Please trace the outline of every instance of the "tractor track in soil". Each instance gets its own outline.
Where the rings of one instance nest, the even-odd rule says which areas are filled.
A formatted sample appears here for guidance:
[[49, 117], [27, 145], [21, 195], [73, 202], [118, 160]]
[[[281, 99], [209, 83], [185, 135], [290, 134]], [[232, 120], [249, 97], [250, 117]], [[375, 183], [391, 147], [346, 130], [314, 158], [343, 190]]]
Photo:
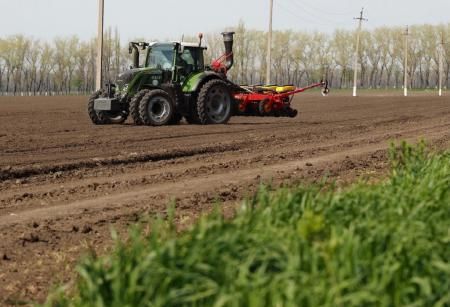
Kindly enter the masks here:
[[253, 193], [262, 181], [276, 185], [319, 180], [326, 175], [340, 183], [351, 182], [366, 177], [383, 175], [388, 167], [386, 150], [392, 140], [407, 140], [413, 142], [423, 138], [437, 149], [448, 148], [450, 143], [450, 103], [447, 98], [429, 97], [364, 97], [352, 98], [340, 96], [325, 98], [303, 93], [293, 104], [301, 113], [296, 119], [276, 118], [236, 117], [226, 126], [198, 126], [182, 125], [155, 128], [129, 125], [119, 126], [93, 126], [88, 120], [85, 109], [85, 98], [77, 97], [0, 98], [0, 225], [0, 297], [5, 298], [0, 303], [9, 304], [31, 300], [43, 301], [52, 283], [73, 281], [74, 264], [90, 247], [101, 253], [111, 246], [110, 231], [113, 227], [123, 236], [129, 225], [140, 221], [143, 216], [166, 216], [169, 202], [176, 203], [176, 221], [182, 230], [220, 200], [225, 215], [231, 216], [237, 202]]

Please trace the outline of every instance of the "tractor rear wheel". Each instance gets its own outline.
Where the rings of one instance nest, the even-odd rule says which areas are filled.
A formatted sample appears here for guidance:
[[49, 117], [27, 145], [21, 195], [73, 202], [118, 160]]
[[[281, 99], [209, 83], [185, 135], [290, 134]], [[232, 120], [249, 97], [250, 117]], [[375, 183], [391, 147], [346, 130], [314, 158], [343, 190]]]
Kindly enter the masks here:
[[118, 124], [123, 124], [126, 120], [128, 116], [128, 112], [123, 110], [115, 112], [107, 111], [96, 111], [94, 108], [95, 100], [106, 95], [104, 93], [101, 89], [90, 96], [88, 103], [88, 113], [90, 118], [93, 123], [97, 125]]
[[136, 125], [142, 125], [143, 123], [141, 116], [140, 118], [139, 107], [140, 103], [142, 99], [146, 94], [150, 92], [151, 91], [147, 89], [143, 89], [135, 94], [133, 98], [131, 99], [130, 104], [130, 114], [133, 120]]
[[226, 82], [220, 79], [216, 79], [208, 82], [201, 88], [197, 103], [197, 110], [199, 119], [201, 124], [226, 124], [229, 120], [232, 114], [232, 99], [231, 94]]
[[157, 126], [161, 126], [169, 124], [173, 118], [175, 114], [175, 109], [173, 101], [169, 94], [165, 91], [156, 89], [150, 91], [141, 99], [139, 107], [139, 113], [142, 120], [145, 125]]

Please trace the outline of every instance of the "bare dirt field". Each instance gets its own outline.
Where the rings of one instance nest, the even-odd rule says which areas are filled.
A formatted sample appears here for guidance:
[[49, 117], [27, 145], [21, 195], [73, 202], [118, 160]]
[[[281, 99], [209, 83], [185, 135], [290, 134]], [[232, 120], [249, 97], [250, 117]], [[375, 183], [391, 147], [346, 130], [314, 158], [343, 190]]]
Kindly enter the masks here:
[[44, 300], [52, 284], [73, 281], [75, 263], [90, 248], [102, 253], [111, 246], [111, 228], [123, 234], [129, 226], [141, 220], [143, 216], [165, 216], [170, 201], [176, 204], [176, 219], [180, 228], [186, 227], [201, 214], [209, 211], [217, 201], [221, 202], [225, 213], [231, 215], [237, 202], [254, 192], [261, 182], [271, 182], [275, 185], [313, 181], [328, 176], [342, 184], [371, 176], [382, 176], [387, 168], [386, 150], [392, 140], [416, 141], [422, 137], [437, 148], [450, 148], [450, 98], [428, 97], [362, 97], [356, 98], [340, 96], [322, 97], [316, 94], [300, 94], [293, 105], [301, 112], [296, 119], [280, 118], [234, 117], [226, 126], [197, 126], [184, 124], [159, 128], [134, 126], [130, 124], [122, 126], [93, 126], [87, 117], [84, 97], [74, 97], [0, 98], [0, 304], [9, 305]]

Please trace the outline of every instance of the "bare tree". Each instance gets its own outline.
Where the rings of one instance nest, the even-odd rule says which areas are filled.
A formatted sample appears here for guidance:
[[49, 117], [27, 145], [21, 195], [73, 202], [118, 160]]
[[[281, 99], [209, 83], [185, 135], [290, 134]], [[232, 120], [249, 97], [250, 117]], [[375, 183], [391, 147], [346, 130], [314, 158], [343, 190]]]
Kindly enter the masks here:
[[[252, 84], [264, 82], [267, 69], [273, 70], [273, 82], [298, 85], [317, 81], [326, 77], [334, 87], [349, 88], [352, 71], [351, 62], [354, 46], [353, 31], [337, 30], [331, 35], [318, 32], [308, 32], [288, 30], [274, 32], [273, 56], [272, 67], [266, 67], [267, 43], [266, 32], [247, 28], [241, 20], [237, 26], [228, 29], [236, 31], [235, 50], [235, 65], [229, 73], [230, 78], [235, 82]], [[82, 42], [75, 36], [55, 39], [51, 42], [44, 42], [20, 35], [0, 38], [0, 94], [9, 93], [16, 95], [20, 93], [42, 94], [46, 93], [69, 94], [73, 93], [86, 94], [94, 90], [96, 65], [95, 60], [96, 56], [95, 39]], [[373, 88], [400, 86], [403, 72], [403, 29], [398, 27], [383, 27], [370, 31], [364, 31], [361, 36], [361, 52], [358, 60], [361, 70], [361, 86]], [[411, 27], [408, 68], [410, 87], [436, 87], [438, 80], [439, 49], [443, 47], [444, 53], [444, 78], [446, 85], [450, 87], [450, 44], [441, 45], [442, 36], [446, 41], [450, 34], [450, 24], [433, 26], [429, 25], [418, 25]], [[115, 82], [119, 73], [128, 68], [131, 62], [126, 46], [122, 46], [119, 30], [108, 28], [105, 33], [104, 68], [106, 79]], [[220, 33], [205, 33], [205, 42], [208, 46], [205, 59], [206, 65], [224, 53], [223, 42]], [[185, 41], [198, 41], [197, 36], [185, 37]]]

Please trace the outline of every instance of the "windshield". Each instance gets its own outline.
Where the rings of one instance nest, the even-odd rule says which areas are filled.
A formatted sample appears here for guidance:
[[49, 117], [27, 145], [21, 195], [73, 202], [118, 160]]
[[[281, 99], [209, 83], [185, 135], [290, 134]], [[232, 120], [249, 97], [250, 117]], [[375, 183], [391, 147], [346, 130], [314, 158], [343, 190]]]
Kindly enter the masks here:
[[162, 45], [160, 46], [153, 46], [150, 50], [146, 66], [150, 68], [155, 68], [159, 69], [168, 70], [172, 69], [173, 65], [173, 59], [174, 49], [173, 45]]

